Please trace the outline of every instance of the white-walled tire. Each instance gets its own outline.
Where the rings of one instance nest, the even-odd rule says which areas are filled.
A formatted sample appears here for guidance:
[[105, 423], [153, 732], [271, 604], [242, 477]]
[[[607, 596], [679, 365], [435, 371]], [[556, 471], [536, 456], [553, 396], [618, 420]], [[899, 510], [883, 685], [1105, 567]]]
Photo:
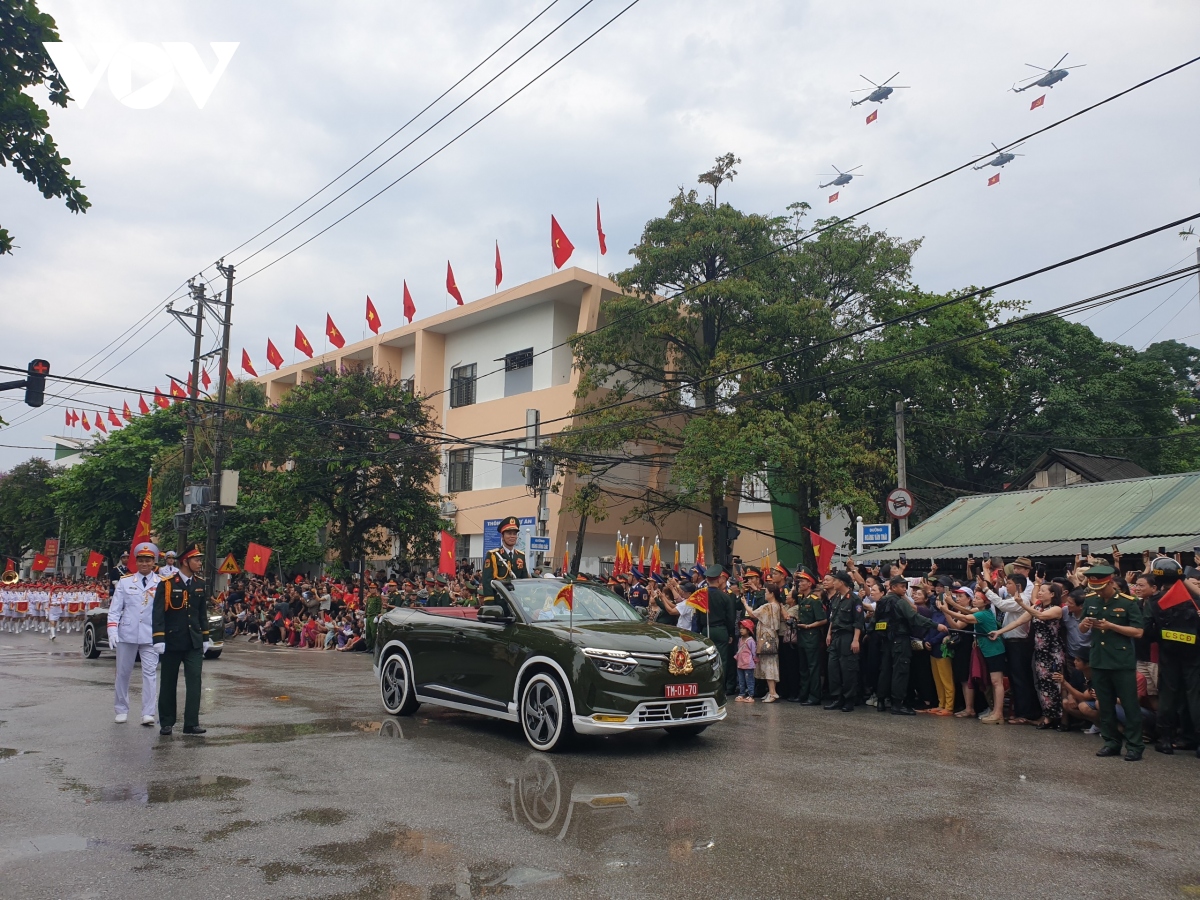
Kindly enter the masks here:
[[95, 627], [91, 622], [85, 626], [83, 642], [83, 650], [84, 656], [88, 659], [95, 659], [99, 657], [101, 652], [98, 646]]
[[416, 701], [412, 681], [411, 672], [403, 653], [396, 652], [386, 658], [380, 670], [379, 679], [382, 703], [386, 712], [391, 715], [408, 716], [415, 712], [420, 704]]
[[543, 752], [554, 752], [565, 748], [575, 734], [571, 721], [571, 708], [565, 690], [556, 676], [548, 672], [538, 672], [529, 678], [523, 686], [519, 707], [519, 716], [526, 739], [533, 749]]

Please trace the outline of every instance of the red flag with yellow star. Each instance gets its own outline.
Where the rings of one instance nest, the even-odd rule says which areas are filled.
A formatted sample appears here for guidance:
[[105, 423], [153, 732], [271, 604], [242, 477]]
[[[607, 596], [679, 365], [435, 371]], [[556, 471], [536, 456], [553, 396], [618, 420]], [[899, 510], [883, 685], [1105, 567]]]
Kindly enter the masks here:
[[260, 576], [265, 576], [270, 557], [273, 549], [254, 543], [249, 543], [243, 568], [246, 572]]
[[551, 219], [551, 234], [553, 261], [556, 269], [560, 269], [567, 261], [575, 248], [553, 215]]
[[345, 341], [344, 337], [338, 330], [333, 321], [330, 314], [327, 313], [326, 335], [329, 340], [336, 348], [340, 349], [344, 347]]
[[127, 400], [123, 402], [123, 407], [122, 416], [127, 422], [132, 421], [133, 415]]
[[152, 475], [148, 475], [146, 491], [137, 522], [129, 554], [131, 560], [136, 558], [135, 550], [137, 545], [142, 542], [151, 540], [152, 485]]
[[366, 301], [366, 318], [368, 326], [373, 333], [378, 334], [380, 329], [381, 325], [378, 315], [371, 298], [367, 294]]
[[447, 265], [446, 287], [447, 291], [456, 301], [459, 306], [464, 305], [464, 301], [461, 293], [457, 285], [450, 262], [448, 260]]
[[284, 360], [281, 354], [270, 339], [268, 337], [267, 348], [267, 356], [268, 362], [272, 364], [277, 370], [282, 367]]
[[296, 349], [303, 353], [310, 359], [313, 357], [313, 350], [308, 340], [297, 324], [295, 331], [294, 345]]
[[100, 568], [104, 561], [104, 557], [101, 553], [94, 551], [90, 551], [85, 571], [86, 577], [93, 578], [99, 577]]

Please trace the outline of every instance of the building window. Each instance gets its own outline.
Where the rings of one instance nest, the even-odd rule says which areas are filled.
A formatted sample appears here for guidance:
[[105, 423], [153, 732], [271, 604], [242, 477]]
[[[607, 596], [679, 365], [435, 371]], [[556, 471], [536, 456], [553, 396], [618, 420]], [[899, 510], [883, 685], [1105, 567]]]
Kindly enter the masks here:
[[404, 379], [400, 382], [400, 386], [403, 393], [414, 395], [415, 391], [414, 378], [410, 377], [411, 378]]
[[502, 452], [501, 487], [512, 487], [525, 485], [527, 480], [524, 467], [529, 455], [523, 439], [504, 443]]
[[476, 402], [476, 363], [452, 368], [450, 388], [450, 407], [454, 408], [472, 405]]
[[461, 449], [448, 452], [448, 493], [454, 493], [472, 490], [473, 466], [473, 449]]
[[456, 561], [469, 558], [471, 547], [471, 537], [468, 533], [467, 535], [457, 535], [455, 538], [455, 553]]
[[533, 387], [533, 348], [529, 348], [507, 354], [504, 358], [505, 368], [505, 397], [532, 391]]

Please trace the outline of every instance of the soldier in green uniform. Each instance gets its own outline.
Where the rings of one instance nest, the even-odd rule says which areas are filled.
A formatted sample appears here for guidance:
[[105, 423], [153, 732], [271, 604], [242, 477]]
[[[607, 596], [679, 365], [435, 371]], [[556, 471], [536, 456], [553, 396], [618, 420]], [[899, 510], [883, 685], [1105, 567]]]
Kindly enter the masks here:
[[483, 566], [482, 597], [485, 603], [496, 595], [494, 582], [509, 583], [515, 579], [531, 578], [524, 552], [515, 548], [521, 530], [519, 520], [514, 516], [509, 516], [499, 523], [498, 528], [502, 541], [502, 546], [489, 552], [485, 558]]
[[[1180, 737], [1180, 748], [1197, 747], [1197, 734], [1186, 734], [1185, 719], [1190, 718], [1191, 729], [1195, 731], [1200, 723], [1200, 609], [1197, 605], [1194, 593], [1186, 582], [1180, 587], [1176, 587], [1183, 576], [1179, 563], [1168, 557], [1158, 557], [1151, 564], [1151, 573], [1160, 591], [1147, 601], [1146, 634], [1159, 644], [1159, 730], [1159, 740], [1154, 749], [1162, 753], [1173, 754], [1176, 748], [1175, 737]], [[1180, 590], [1188, 591], [1186, 597], [1178, 594]], [[1165, 595], [1173, 589], [1175, 593], [1169, 598]], [[1200, 746], [1195, 753], [1200, 758]]]
[[758, 609], [765, 601], [765, 593], [762, 580], [763, 574], [760, 568], [756, 566], [746, 566], [745, 571], [746, 586], [745, 599], [752, 609]]
[[801, 681], [798, 696], [804, 698], [800, 705], [811, 706], [821, 705], [820, 662], [820, 642], [821, 632], [829, 622], [821, 598], [814, 590], [816, 579], [807, 567], [798, 567], [793, 574], [797, 599], [796, 608], [797, 632]]
[[1105, 745], [1095, 754], [1103, 758], [1121, 754], [1122, 737], [1118, 727], [1116, 704], [1119, 698], [1124, 713], [1126, 761], [1141, 760], [1144, 750], [1141, 711], [1137, 693], [1135, 639], [1142, 637], [1144, 622], [1142, 609], [1136, 598], [1119, 593], [1113, 578], [1115, 570], [1106, 564], [1090, 567], [1086, 574], [1089, 591], [1084, 599], [1079, 632], [1087, 634], [1093, 632], [1090, 653], [1092, 684], [1098, 702], [1101, 734]]
[[731, 642], [735, 639], [737, 624], [736, 609], [734, 599], [723, 589], [728, 579], [728, 574], [720, 563], [707, 567], [704, 573], [707, 580], [708, 612], [698, 612], [694, 621], [697, 632], [706, 634], [713, 642], [720, 656], [723, 673], [727, 676], [730, 670], [731, 650]]
[[201, 550], [193, 543], [182, 554], [180, 570], [169, 579], [160, 581], [155, 594], [152, 619], [154, 646], [160, 655], [161, 669], [158, 706], [160, 734], [170, 735], [176, 721], [178, 671], [182, 663], [185, 677], [184, 735], [197, 735], [205, 733], [198, 720], [201, 695], [201, 672], [204, 653], [211, 645], [208, 623], [208, 589], [199, 574], [203, 565]]
[[451, 599], [448, 587], [449, 581], [448, 577], [442, 572], [435, 577], [435, 582], [434, 589], [430, 594], [428, 602], [428, 607], [449, 607], [451, 604]]
[[851, 591], [852, 579], [846, 571], [833, 574], [833, 594], [829, 613], [829, 626], [826, 639], [829, 654], [828, 665], [829, 689], [832, 696], [830, 703], [823, 705], [825, 710], [853, 711], [858, 684], [860, 642], [865, 626], [864, 616], [860, 599]]
[[[908, 582], [903, 576], [892, 576], [888, 582], [888, 591], [876, 607], [875, 627], [883, 639], [883, 651], [877, 687], [877, 711], [883, 712], [887, 708], [886, 699], [891, 696], [891, 711], [893, 715], [915, 715], [915, 711], [905, 703], [908, 692], [912, 654], [912, 631], [915, 626], [926, 630], [935, 626], [932, 620], [918, 613], [907, 598]], [[944, 624], [936, 627], [944, 633], [949, 629]]]

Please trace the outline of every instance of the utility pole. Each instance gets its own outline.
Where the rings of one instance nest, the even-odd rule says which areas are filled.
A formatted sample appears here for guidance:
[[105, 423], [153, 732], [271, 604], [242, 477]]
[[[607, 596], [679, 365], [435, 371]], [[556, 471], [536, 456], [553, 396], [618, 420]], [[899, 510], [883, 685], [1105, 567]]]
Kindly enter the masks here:
[[[205, 284], [189, 278], [189, 286], [193, 301], [192, 311], [181, 313], [169, 307], [167, 311], [174, 316], [194, 338], [194, 350], [189, 392], [188, 418], [184, 441], [182, 516], [176, 516], [177, 543], [176, 552], [182, 554], [186, 546], [188, 531], [187, 506], [194, 460], [195, 427], [198, 416], [198, 399], [200, 364], [202, 349], [204, 309], [205, 305]], [[194, 324], [187, 322], [194, 318]]]
[[222, 258], [217, 264], [218, 271], [226, 278], [223, 308], [218, 316], [223, 329], [218, 370], [218, 400], [214, 416], [214, 455], [209, 502], [206, 519], [206, 538], [204, 560], [204, 575], [207, 585], [215, 585], [217, 544], [220, 528], [223, 522], [223, 509], [220, 502], [221, 492], [222, 467], [226, 450], [225, 421], [227, 394], [232, 302], [235, 270], [233, 265], [225, 266]]
[[[905, 446], [905, 402], [901, 400], [895, 403], [895, 419], [897, 466], [897, 487], [907, 489], [907, 480]], [[907, 518], [899, 518], [898, 523], [898, 530], [900, 535], [904, 535], [907, 530]]]
[[[530, 487], [536, 490], [538, 498], [537, 519], [537, 536], [542, 537], [548, 536], [548, 516], [547, 497], [551, 472], [546, 459], [541, 455], [540, 409], [526, 409], [526, 442], [531, 450], [530, 462], [531, 470]], [[536, 559], [536, 567], [543, 565], [543, 556], [539, 550]]]

